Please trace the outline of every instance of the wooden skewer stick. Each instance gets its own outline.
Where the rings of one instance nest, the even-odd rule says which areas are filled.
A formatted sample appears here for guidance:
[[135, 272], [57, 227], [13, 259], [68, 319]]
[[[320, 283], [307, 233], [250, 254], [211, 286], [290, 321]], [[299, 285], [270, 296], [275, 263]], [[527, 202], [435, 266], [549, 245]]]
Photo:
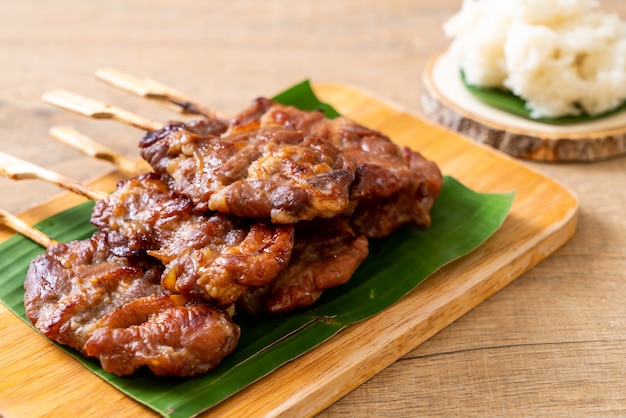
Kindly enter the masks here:
[[89, 199], [97, 201], [108, 197], [109, 194], [101, 190], [90, 188], [79, 182], [63, 176], [55, 172], [36, 165], [5, 153], [0, 152], [0, 174], [14, 180], [31, 179], [36, 179], [43, 180], [85, 197]]
[[38, 244], [46, 248], [55, 243], [55, 241], [42, 232], [29, 225], [21, 219], [1, 209], [0, 210], [0, 224], [5, 226], [18, 233], [23, 235]]
[[113, 86], [141, 97], [157, 101], [163, 104], [173, 104], [178, 111], [183, 114], [187, 114], [200, 115], [209, 118], [225, 118], [225, 116], [214, 110], [199, 103], [166, 85], [149, 78], [140, 79], [127, 74], [115, 69], [105, 68], [96, 71], [96, 77], [101, 80]]
[[161, 128], [162, 124], [117, 107], [88, 98], [79, 95], [65, 90], [54, 90], [44, 94], [42, 99], [46, 102], [65, 110], [96, 119], [109, 119], [127, 124], [134, 127], [147, 131], [153, 131]]
[[91, 138], [69, 127], [61, 126], [51, 127], [49, 132], [51, 136], [57, 140], [78, 150], [89, 157], [98, 159], [112, 163], [116, 167], [122, 172], [131, 176], [134, 176], [140, 173], [136, 163], [97, 142]]

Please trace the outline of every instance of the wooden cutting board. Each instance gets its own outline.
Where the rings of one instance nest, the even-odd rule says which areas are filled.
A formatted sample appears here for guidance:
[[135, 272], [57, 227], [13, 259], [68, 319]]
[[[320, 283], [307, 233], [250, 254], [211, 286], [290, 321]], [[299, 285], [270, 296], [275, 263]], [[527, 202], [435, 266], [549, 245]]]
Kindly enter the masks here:
[[[479, 192], [497, 193], [515, 191], [516, 195], [510, 215], [498, 232], [471, 254], [450, 264], [429, 278], [399, 302], [376, 316], [346, 329], [322, 345], [279, 369], [208, 412], [222, 416], [304, 416], [316, 414], [448, 325], [554, 252], [572, 236], [577, 225], [578, 199], [564, 186], [530, 169], [512, 158], [451, 132], [423, 121], [364, 92], [341, 85], [319, 85], [314, 88], [321, 99], [332, 104], [343, 114], [387, 134], [398, 144], [411, 146], [439, 164], [444, 174], [452, 175], [467, 186]], [[0, 305], [0, 415], [6, 418], [48, 416], [134, 417], [155, 415], [152, 411], [137, 403], [95, 376]], [[21, 215], [30, 224], [83, 201], [76, 196], [65, 195]], [[119, 174], [113, 173], [95, 182], [97, 187], [113, 190]], [[11, 234], [0, 228], [0, 242]]]

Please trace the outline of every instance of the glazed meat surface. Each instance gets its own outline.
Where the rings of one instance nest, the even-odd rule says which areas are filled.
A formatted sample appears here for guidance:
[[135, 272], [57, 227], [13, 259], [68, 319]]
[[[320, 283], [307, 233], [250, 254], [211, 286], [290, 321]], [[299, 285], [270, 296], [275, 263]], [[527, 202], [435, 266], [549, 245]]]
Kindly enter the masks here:
[[159, 284], [163, 266], [158, 261], [145, 257], [119, 257], [110, 252], [104, 232], [96, 232], [91, 239], [54, 244], [31, 263], [25, 281], [25, 305], [27, 317], [46, 337], [77, 349], [86, 356], [97, 357], [106, 371], [121, 375], [131, 374], [140, 366], [148, 366], [156, 375], [191, 376], [208, 372], [235, 348], [240, 332], [227, 313], [200, 302], [173, 294]]
[[170, 186], [175, 191], [188, 197], [192, 200], [197, 211], [204, 212], [212, 210], [247, 218], [268, 218], [274, 223], [284, 224], [321, 217], [328, 218], [342, 214], [347, 209], [350, 186], [355, 176], [354, 163], [329, 141], [285, 128], [277, 124], [260, 126], [258, 120], [239, 116], [225, 131], [214, 121], [200, 121], [188, 124], [176, 123], [167, 125], [160, 130], [148, 133], [140, 143], [141, 155], [149, 162], [156, 172], [168, 174]]
[[191, 301], [181, 295], [158, 296], [149, 296], [135, 300], [108, 314], [97, 322], [95, 331], [86, 342], [83, 351], [88, 356], [99, 358], [105, 370], [114, 372], [119, 375], [131, 375], [139, 366], [148, 366], [156, 376], [181, 376], [190, 377], [206, 373], [214, 369], [220, 361], [235, 349], [240, 333], [239, 327], [232, 322], [228, 314], [201, 301]]
[[310, 112], [260, 99], [264, 104], [265, 111], [260, 119], [261, 126], [280, 124], [286, 128], [305, 133], [328, 140], [356, 164], [356, 174], [349, 193], [350, 206], [346, 214], [351, 216], [351, 224], [357, 234], [362, 234], [372, 239], [385, 237], [404, 225], [428, 226], [430, 222], [430, 211], [441, 189], [443, 182], [441, 172], [435, 163], [426, 159], [420, 153], [398, 146], [382, 133], [363, 126], [349, 119], [341, 117], [329, 120], [320, 112]]
[[217, 213], [202, 215], [195, 213], [190, 200], [171, 191], [158, 175], [152, 173], [122, 182], [110, 197], [97, 203], [92, 214], [92, 223], [108, 234], [109, 243], [113, 251], [126, 256], [130, 252], [145, 251], [162, 262], [165, 266], [162, 283], [167, 289], [193, 297], [201, 296], [224, 307], [230, 305], [244, 293], [249, 286], [261, 286], [269, 282], [288, 265], [293, 245], [293, 225], [274, 225], [268, 221], [243, 219]]
[[[385, 237], [390, 235], [404, 225], [427, 226], [431, 224], [430, 212], [443, 184], [443, 178], [437, 166], [424, 158], [419, 153], [403, 147], [401, 156], [393, 157], [400, 159], [405, 163], [400, 170], [395, 171], [393, 161], [379, 161], [375, 163], [366, 163], [360, 172], [359, 180], [360, 190], [354, 189], [354, 205], [351, 215], [351, 224], [355, 231], [372, 239]], [[380, 179], [386, 179], [388, 189], [393, 189], [393, 185], [400, 185], [395, 192], [390, 194], [382, 192], [382, 188], [378, 190]]]
[[430, 222], [430, 210], [442, 186], [442, 176], [437, 166], [417, 152], [395, 145], [388, 137], [345, 118], [328, 119], [320, 112], [303, 111], [260, 98], [227, 123], [210, 119], [189, 124], [175, 123], [145, 135], [140, 145], [142, 155], [157, 172], [167, 174], [172, 189], [191, 198], [198, 210], [215, 210], [243, 217], [270, 217], [273, 222], [288, 223], [320, 217], [328, 218], [340, 215], [353, 215], [352, 225], [356, 232], [371, 238], [383, 238], [407, 223], [426, 227]]
[[346, 283], [360, 264], [368, 256], [368, 240], [363, 236], [356, 236], [344, 218], [320, 219], [296, 224], [295, 242], [290, 264], [280, 275], [266, 286], [249, 289], [237, 303], [240, 308], [252, 314], [283, 314], [298, 308], [310, 306], [318, 300], [324, 290]]

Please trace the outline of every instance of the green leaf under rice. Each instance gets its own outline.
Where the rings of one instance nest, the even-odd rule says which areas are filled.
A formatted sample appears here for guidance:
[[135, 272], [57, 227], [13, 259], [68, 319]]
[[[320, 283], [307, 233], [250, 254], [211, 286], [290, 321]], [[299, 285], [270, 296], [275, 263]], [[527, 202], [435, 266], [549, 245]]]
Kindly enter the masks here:
[[554, 125], [569, 125], [596, 121], [604, 118], [609, 117], [626, 110], [626, 102], [610, 111], [597, 115], [591, 115], [569, 116], [554, 118], [543, 117], [539, 118], [532, 117], [526, 101], [522, 98], [505, 89], [481, 87], [467, 83], [463, 70], [460, 75], [463, 84], [470, 93], [479, 100], [492, 107], [526, 119], [542, 123]]

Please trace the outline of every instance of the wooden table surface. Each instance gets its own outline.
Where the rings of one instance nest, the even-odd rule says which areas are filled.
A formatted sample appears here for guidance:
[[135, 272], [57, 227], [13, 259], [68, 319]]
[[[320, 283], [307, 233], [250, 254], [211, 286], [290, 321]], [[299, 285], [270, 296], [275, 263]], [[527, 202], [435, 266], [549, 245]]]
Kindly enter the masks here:
[[[420, 116], [421, 75], [428, 57], [449, 45], [440, 26], [460, 8], [461, 0], [416, 1], [410, 0], [365, 1], [345, 0], [191, 2], [110, 0], [104, 3], [69, 0], [49, 2], [0, 0], [0, 149], [82, 181], [107, 173], [108, 164], [96, 162], [48, 138], [48, 129], [54, 125], [72, 125], [131, 158], [137, 157], [136, 142], [128, 142], [128, 128], [84, 119], [55, 110], [39, 100], [43, 92], [60, 87], [132, 109], [159, 121], [176, 117], [169, 111], [112, 89], [95, 80], [92, 72], [101, 67], [114, 67], [139, 76], [151, 76], [223, 112], [237, 111], [258, 95], [270, 95], [306, 77], [317, 83], [340, 83], [366, 90]], [[320, 414], [324, 417], [355, 416], [512, 416], [587, 416], [626, 415], [626, 157], [607, 161], [581, 164], [524, 163], [570, 187], [580, 197], [580, 215], [577, 234], [558, 252]], [[60, 193], [55, 187], [33, 181], [17, 182], [0, 179], [0, 207], [17, 214]], [[602, 7], [626, 17], [626, 3], [622, 0], [603, 0]]]

